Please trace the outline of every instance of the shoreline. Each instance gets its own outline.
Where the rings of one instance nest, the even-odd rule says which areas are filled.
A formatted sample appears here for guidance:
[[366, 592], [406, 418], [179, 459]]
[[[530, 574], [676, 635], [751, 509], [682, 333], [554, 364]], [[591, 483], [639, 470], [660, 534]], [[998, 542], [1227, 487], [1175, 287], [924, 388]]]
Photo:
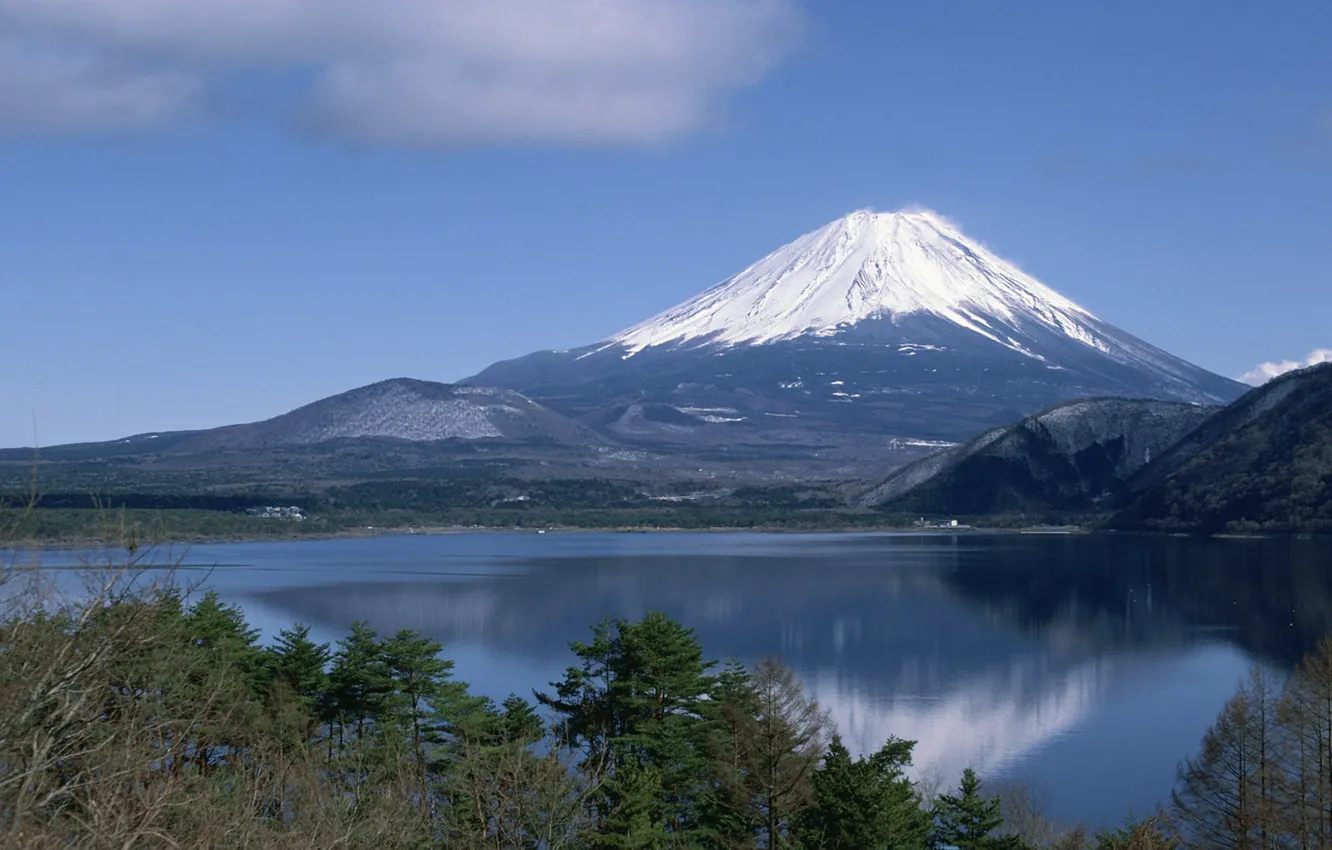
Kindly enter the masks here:
[[[940, 527], [894, 526], [856, 526], [852, 525], [794, 529], [780, 526], [649, 527], [645, 526], [551, 526], [542, 527], [490, 526], [430, 526], [370, 527], [288, 535], [214, 535], [178, 537], [167, 536], [138, 543], [136, 548], [157, 548], [167, 546], [302, 542], [405, 536], [443, 536], [465, 534], [523, 534], [527, 535], [614, 534], [702, 534], [847, 535], [893, 534], [942, 535], [971, 534], [1021, 534], [1047, 536], [1093, 535], [1094, 530], [1078, 526], [991, 527], [976, 526]], [[90, 540], [17, 540], [0, 548], [15, 550], [58, 551], [104, 548], [125, 548], [124, 543]]]
[[[970, 525], [930, 527], [890, 525], [873, 526], [847, 525], [818, 528], [793, 528], [781, 526], [715, 526], [705, 527], [624, 525], [610, 526], [576, 526], [554, 525], [539, 527], [500, 526], [441, 526], [372, 526], [306, 533], [278, 534], [244, 534], [164, 536], [136, 541], [135, 548], [155, 548], [176, 546], [300, 542], [374, 538], [396, 536], [441, 536], [467, 534], [569, 535], [574, 534], [707, 534], [833, 535], [912, 534], [933, 536], [967, 534], [1047, 536], [1088, 536], [1093, 535], [1171, 537], [1192, 537], [1239, 541], [1281, 538], [1296, 539], [1328, 536], [1306, 532], [1264, 533], [1218, 532], [1214, 533], [1162, 530], [1132, 530], [1100, 529], [1077, 525], [989, 526]], [[0, 546], [0, 550], [50, 551], [127, 548], [126, 544], [91, 538], [85, 539], [72, 538], [49, 540], [17, 540]]]

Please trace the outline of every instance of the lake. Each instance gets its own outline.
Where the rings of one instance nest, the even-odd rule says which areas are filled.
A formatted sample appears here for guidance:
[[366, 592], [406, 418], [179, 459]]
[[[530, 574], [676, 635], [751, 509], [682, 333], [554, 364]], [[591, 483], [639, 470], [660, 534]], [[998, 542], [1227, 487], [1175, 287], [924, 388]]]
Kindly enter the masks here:
[[1130, 812], [1146, 813], [1168, 797], [1178, 761], [1194, 753], [1206, 727], [1252, 663], [1285, 670], [1332, 627], [1332, 540], [1239, 540], [1085, 535], [957, 534], [586, 534], [482, 533], [197, 546], [183, 553], [183, 581], [201, 580], [241, 607], [266, 636], [297, 621], [311, 625], [318, 639], [333, 641], [362, 618], [382, 633], [410, 627], [442, 640], [460, 678], [496, 699], [545, 687], [573, 660], [566, 646], [602, 617], [635, 617], [658, 609], [694, 628], [711, 658], [751, 661], [772, 653], [786, 658], [834, 720], [852, 750], [874, 750], [890, 735], [916, 740], [916, 774], [952, 785], [966, 765], [993, 781], [1023, 781], [1046, 797], [1054, 817], [1095, 825], [1115, 824]]

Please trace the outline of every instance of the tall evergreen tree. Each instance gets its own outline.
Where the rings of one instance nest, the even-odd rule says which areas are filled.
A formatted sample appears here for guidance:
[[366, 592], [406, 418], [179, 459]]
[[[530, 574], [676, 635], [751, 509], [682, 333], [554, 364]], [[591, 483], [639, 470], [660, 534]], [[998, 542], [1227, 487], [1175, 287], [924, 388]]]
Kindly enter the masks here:
[[667, 848], [696, 846], [683, 839], [678, 832], [668, 833], [669, 825], [665, 820], [668, 811], [661, 801], [665, 790], [662, 783], [660, 770], [652, 764], [627, 759], [616, 770], [614, 775], [605, 785], [607, 807], [603, 824], [589, 843], [597, 850], [663, 850]]
[[510, 694], [497, 709], [492, 709], [493, 723], [490, 727], [490, 733], [487, 743], [500, 744], [512, 744], [527, 746], [535, 743], [543, 738], [546, 732], [545, 723], [532, 704], [515, 694]]
[[411, 630], [403, 630], [381, 643], [382, 659], [390, 689], [383, 702], [383, 717], [395, 724], [408, 743], [414, 773], [418, 786], [418, 804], [423, 817], [428, 813], [428, 778], [432, 761], [436, 760], [435, 751], [445, 742], [445, 732], [450, 718], [470, 707], [465, 685], [451, 680], [453, 662], [440, 657], [442, 645]]
[[653, 611], [638, 622], [606, 621], [594, 627], [592, 642], [570, 644], [581, 665], [567, 669], [564, 680], [554, 683], [554, 695], [538, 694], [538, 699], [562, 717], [558, 727], [562, 739], [584, 751], [590, 763], [608, 767], [600, 814], [603, 831], [608, 831], [616, 802], [640, 793], [648, 776], [657, 784], [656, 810], [643, 816], [662, 823], [667, 847], [694, 846], [704, 832], [701, 817], [708, 792], [705, 709], [715, 682], [694, 632]]
[[804, 847], [815, 850], [923, 850], [929, 845], [930, 816], [923, 810], [920, 796], [905, 774], [915, 742], [891, 739], [876, 753], [853, 761], [840, 736], [834, 736], [824, 759], [823, 767], [812, 778], [815, 802], [798, 818], [797, 831]]
[[216, 591], [208, 591], [189, 608], [184, 621], [190, 641], [213, 665], [225, 665], [234, 669], [243, 677], [252, 695], [261, 695], [266, 679], [262, 652], [258, 644], [259, 632], [247, 623], [239, 606], [224, 605]]
[[964, 772], [957, 795], [940, 795], [935, 804], [935, 847], [962, 850], [1022, 850], [1022, 842], [1014, 836], [995, 836], [1003, 821], [999, 799], [982, 797], [980, 793], [981, 782], [972, 769], [967, 768]]
[[239, 607], [223, 604], [217, 592], [209, 591], [188, 608], [177, 624], [185, 640], [182, 650], [171, 662], [177, 669], [176, 682], [170, 686], [179, 709], [200, 719], [194, 725], [193, 758], [200, 770], [209, 770], [214, 764], [243, 755], [254, 738], [259, 735], [269, 719], [263, 710], [262, 701], [268, 690], [264, 654], [257, 641], [259, 632], [247, 623]]
[[240, 654], [254, 649], [259, 632], [250, 627], [244, 618], [243, 612], [237, 607], [223, 604], [218, 592], [210, 590], [189, 607], [186, 617], [193, 643], [197, 646], [220, 652]]
[[364, 621], [353, 624], [347, 637], [339, 641], [330, 672], [331, 713], [338, 726], [339, 748], [344, 747], [347, 736], [353, 736], [358, 749], [362, 746], [369, 726], [381, 716], [392, 689], [392, 683], [377, 635]]
[[299, 624], [289, 629], [280, 630], [269, 652], [269, 664], [275, 678], [285, 684], [303, 707], [313, 715], [318, 710], [320, 702], [328, 689], [328, 675], [327, 668], [332, 655], [328, 643], [316, 643], [310, 639], [310, 627]]
[[[586, 769], [575, 772], [558, 747], [536, 748], [537, 743], [547, 743], [545, 723], [529, 702], [512, 694], [498, 706], [486, 700], [480, 712], [470, 712], [465, 725], [453, 728], [458, 736], [450, 744], [457, 749], [442, 776], [444, 796], [448, 803], [442, 818], [446, 846], [475, 847], [556, 848], [569, 846], [587, 819], [587, 791], [598, 779]], [[625, 830], [635, 823], [623, 820], [618, 823]]]
[[714, 787], [707, 800], [703, 818], [707, 831], [707, 845], [725, 850], [750, 850], [757, 847], [757, 837], [762, 826], [762, 818], [749, 774], [752, 758], [751, 745], [756, 736], [755, 729], [759, 709], [749, 672], [739, 661], [729, 661], [718, 676], [713, 699], [709, 706], [708, 753], [711, 761], [710, 770]]

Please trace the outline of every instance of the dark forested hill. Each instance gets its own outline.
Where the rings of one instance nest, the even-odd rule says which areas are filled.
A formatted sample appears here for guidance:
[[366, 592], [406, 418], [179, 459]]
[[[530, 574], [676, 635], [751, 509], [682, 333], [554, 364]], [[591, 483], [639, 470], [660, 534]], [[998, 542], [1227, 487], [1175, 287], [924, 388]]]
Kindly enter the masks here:
[[864, 496], [863, 503], [894, 511], [979, 515], [1032, 510], [1086, 510], [1121, 490], [1131, 476], [1215, 413], [1216, 407], [1148, 400], [1107, 398], [1066, 403], [1009, 426], [990, 430], [962, 445], [927, 457], [894, 473]]
[[1140, 495], [1110, 523], [1113, 528], [1222, 532], [1227, 531], [1332, 532], [1332, 364], [1325, 364], [1285, 375], [1245, 395], [1137, 476], [1129, 485]]

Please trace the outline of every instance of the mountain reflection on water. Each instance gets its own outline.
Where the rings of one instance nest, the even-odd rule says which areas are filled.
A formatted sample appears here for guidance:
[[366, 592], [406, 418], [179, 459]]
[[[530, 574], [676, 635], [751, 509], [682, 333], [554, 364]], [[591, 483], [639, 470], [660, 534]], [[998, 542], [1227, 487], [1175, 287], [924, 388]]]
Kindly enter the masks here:
[[792, 664], [855, 749], [874, 750], [890, 735], [916, 740], [917, 773], [951, 782], [969, 764], [988, 777], [1022, 779], [1046, 790], [1058, 815], [1102, 825], [1150, 808], [1167, 797], [1177, 761], [1195, 750], [1203, 732], [1251, 662], [1286, 668], [1328, 630], [1332, 601], [1332, 541], [1222, 540], [1101, 536], [967, 535], [605, 535], [444, 535], [295, 544], [259, 544], [195, 549], [190, 561], [238, 564], [215, 570], [208, 579], [268, 632], [295, 621], [308, 622], [323, 639], [336, 639], [357, 619], [383, 632], [412, 628], [443, 640], [461, 678], [492, 697], [542, 689], [573, 660], [566, 646], [603, 617], [636, 617], [656, 608], [696, 629], [710, 657], [747, 660], [778, 653]]

